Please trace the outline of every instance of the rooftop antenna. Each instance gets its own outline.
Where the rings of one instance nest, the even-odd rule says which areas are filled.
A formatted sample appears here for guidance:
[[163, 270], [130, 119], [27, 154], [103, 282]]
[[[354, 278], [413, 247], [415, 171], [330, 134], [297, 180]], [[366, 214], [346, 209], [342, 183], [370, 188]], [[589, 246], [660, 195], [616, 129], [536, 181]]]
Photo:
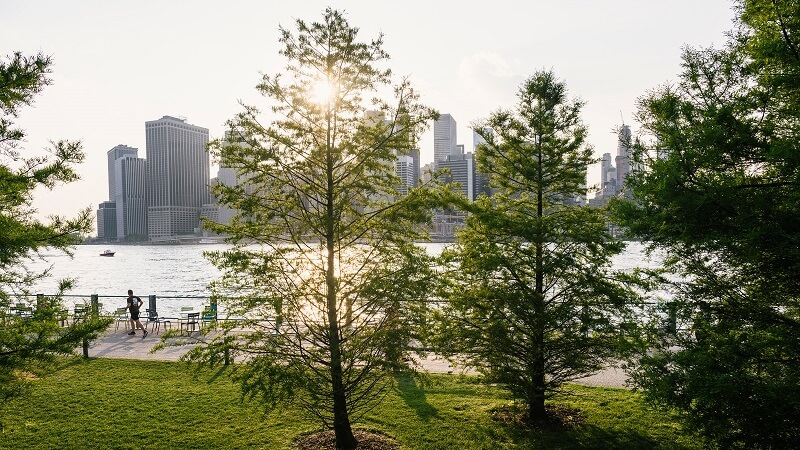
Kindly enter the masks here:
[[624, 117], [622, 112], [620, 109], [620, 113], [622, 124], [623, 127], [625, 125], [624, 121]]

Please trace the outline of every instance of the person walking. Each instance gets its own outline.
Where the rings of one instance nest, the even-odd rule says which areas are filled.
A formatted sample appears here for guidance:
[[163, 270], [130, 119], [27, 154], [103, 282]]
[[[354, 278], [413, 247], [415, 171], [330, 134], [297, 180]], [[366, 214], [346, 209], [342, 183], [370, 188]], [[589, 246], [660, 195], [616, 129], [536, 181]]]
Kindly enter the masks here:
[[145, 326], [142, 325], [139, 318], [140, 307], [142, 306], [143, 302], [140, 297], [134, 295], [132, 290], [128, 290], [128, 295], [126, 308], [130, 313], [131, 330], [127, 335], [135, 335], [135, 331], [137, 326], [143, 330], [143, 334], [142, 338], [146, 337], [148, 333]]

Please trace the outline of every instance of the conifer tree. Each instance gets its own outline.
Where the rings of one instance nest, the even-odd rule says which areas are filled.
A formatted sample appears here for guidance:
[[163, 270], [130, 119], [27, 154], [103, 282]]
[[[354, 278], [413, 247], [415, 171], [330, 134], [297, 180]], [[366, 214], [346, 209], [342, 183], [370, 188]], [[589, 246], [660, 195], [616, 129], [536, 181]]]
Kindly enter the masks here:
[[486, 142], [478, 148], [478, 170], [489, 175], [494, 194], [471, 203], [463, 200], [461, 206], [470, 214], [455, 246], [444, 254], [451, 282], [443, 285], [449, 302], [442, 310], [438, 348], [450, 357], [481, 370], [489, 381], [504, 385], [529, 407], [529, 419], [534, 423], [546, 419], [545, 399], [565, 382], [602, 369], [629, 340], [620, 327], [628, 320], [637, 297], [629, 284], [632, 276], [610, 271], [610, 258], [622, 250], [623, 244], [610, 236], [602, 210], [582, 206], [576, 199], [583, 194], [587, 165], [592, 162], [592, 150], [586, 143], [587, 130], [579, 118], [583, 102], [568, 99], [566, 85], [551, 72], [541, 70], [525, 81], [519, 89], [516, 109], [498, 111], [474, 126]]
[[[38, 188], [54, 189], [58, 184], [74, 181], [79, 177], [73, 167], [85, 159], [79, 142], [59, 141], [53, 143], [51, 156], [24, 157], [22, 144], [26, 135], [25, 131], [14, 126], [14, 121], [23, 107], [31, 105], [35, 96], [51, 82], [48, 76], [52, 62], [50, 58], [41, 54], [30, 56], [16, 53], [5, 59], [0, 59], [0, 401], [21, 393], [25, 383], [25, 373], [39, 373], [49, 369], [55, 355], [74, 355], [74, 350], [85, 339], [96, 337], [97, 333], [108, 325], [108, 321], [97, 317], [63, 327], [60, 318], [62, 307], [61, 294], [72, 285], [71, 280], [61, 280], [59, 289], [46, 297], [32, 300], [31, 290], [37, 281], [49, 275], [47, 270], [39, 272], [29, 269], [27, 264], [40, 257], [43, 249], [71, 254], [70, 247], [76, 244], [76, 234], [90, 232], [94, 226], [89, 208], [80, 211], [76, 218], [51, 217], [48, 224], [36, 218], [32, 204], [34, 191]], [[32, 313], [22, 316], [17, 313], [27, 309]]]
[[[200, 361], [220, 363], [223, 353], [243, 356], [236, 375], [248, 393], [262, 395], [268, 407], [279, 401], [294, 402], [335, 432], [337, 448], [356, 448], [351, 424], [379, 401], [393, 377], [388, 375], [404, 366], [413, 310], [425, 294], [428, 263], [424, 250], [414, 244], [429, 217], [429, 207], [420, 189], [401, 196], [394, 161], [415, 148], [419, 133], [436, 114], [422, 105], [406, 79], [393, 86], [382, 37], [364, 43], [340, 11], [326, 9], [321, 22], [296, 21], [296, 31], [280, 28], [281, 55], [287, 59], [285, 74], [265, 75], [257, 90], [270, 100], [271, 118], [265, 119], [256, 107], [247, 107], [229, 123], [228, 139], [211, 144], [222, 165], [236, 170], [242, 183], [236, 186], [219, 185], [214, 192], [219, 201], [238, 212], [230, 224], [207, 224], [236, 244], [232, 250], [209, 255], [224, 274], [214, 288], [231, 313], [245, 317], [244, 332], [230, 328], [193, 355]], [[389, 95], [391, 102], [379, 98]]]
[[639, 100], [637, 118], [642, 130], [634, 148], [635, 164], [642, 169], [632, 174], [627, 183], [633, 194], [633, 200], [612, 205], [618, 219], [636, 236], [667, 255], [668, 268], [678, 275], [669, 289], [676, 294], [664, 312], [674, 314], [682, 330], [672, 334], [654, 333], [650, 352], [642, 354], [633, 378], [652, 400], [683, 412], [688, 424], [722, 448], [792, 448], [800, 441], [800, 292], [800, 97], [800, 2], [793, 0], [745, 0], [735, 2], [739, 18], [730, 40], [723, 48], [686, 48], [683, 54], [682, 72], [677, 82], [654, 89]]

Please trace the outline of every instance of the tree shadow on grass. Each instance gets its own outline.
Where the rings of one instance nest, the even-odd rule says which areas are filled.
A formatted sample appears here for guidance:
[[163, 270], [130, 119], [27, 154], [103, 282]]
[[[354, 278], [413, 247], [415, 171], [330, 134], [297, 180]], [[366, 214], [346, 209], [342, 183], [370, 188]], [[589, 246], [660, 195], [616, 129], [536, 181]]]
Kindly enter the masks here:
[[425, 390], [415, 377], [405, 375], [395, 376], [396, 390], [401, 398], [409, 407], [415, 411], [419, 418], [426, 422], [434, 418], [438, 417], [438, 410], [427, 402]]
[[[631, 430], [609, 430], [590, 424], [584, 424], [572, 429], [533, 429], [527, 430], [521, 429], [505, 428], [506, 436], [522, 448], [575, 449], [623, 449], [628, 450], [673, 449], [677, 450], [693, 448], [673, 442], [659, 442], [651, 436]], [[491, 434], [495, 434], [491, 431], [487, 430]]]
[[230, 377], [230, 366], [222, 365], [217, 368], [210, 377], [207, 382], [209, 384], [213, 383], [222, 377]]

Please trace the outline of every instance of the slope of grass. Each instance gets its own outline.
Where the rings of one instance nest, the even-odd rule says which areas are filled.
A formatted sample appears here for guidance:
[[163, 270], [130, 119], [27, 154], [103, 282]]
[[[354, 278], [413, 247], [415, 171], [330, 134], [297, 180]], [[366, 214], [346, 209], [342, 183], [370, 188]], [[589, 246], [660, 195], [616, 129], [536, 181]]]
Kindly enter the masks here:
[[[29, 395], [0, 406], [0, 420], [4, 428], [0, 438], [0, 448], [27, 449], [102, 448], [135, 449], [189, 448], [230, 449], [252, 448], [290, 449], [294, 436], [317, 429], [318, 425], [294, 408], [279, 408], [266, 415], [257, 402], [242, 400], [238, 386], [230, 382], [222, 372], [205, 371], [196, 376], [185, 364], [170, 362], [91, 359], [73, 363], [53, 375], [34, 381]], [[645, 406], [639, 395], [625, 390], [571, 386], [554, 403], [581, 409], [587, 417], [583, 424], [571, 430], [534, 431], [515, 429], [492, 419], [489, 409], [509, 402], [503, 389], [481, 385], [474, 377], [432, 375], [424, 386], [415, 380], [401, 379], [380, 407], [370, 412], [360, 427], [381, 431], [395, 438], [407, 449], [473, 449], [588, 448], [663, 449], [702, 448], [701, 443], [691, 436], [685, 436], [676, 418]]]

